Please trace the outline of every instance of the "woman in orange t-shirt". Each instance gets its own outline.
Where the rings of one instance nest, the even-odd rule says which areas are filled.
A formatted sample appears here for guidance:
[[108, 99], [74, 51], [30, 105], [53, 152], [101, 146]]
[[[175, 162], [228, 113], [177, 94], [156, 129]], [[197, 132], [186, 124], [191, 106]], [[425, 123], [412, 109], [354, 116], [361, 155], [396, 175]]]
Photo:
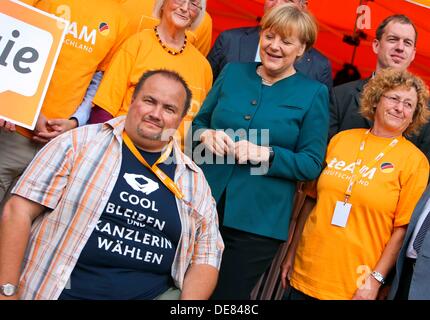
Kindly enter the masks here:
[[120, 116], [126, 114], [133, 95], [134, 88], [141, 76], [146, 71], [156, 69], [167, 69], [178, 72], [189, 85], [193, 95], [192, 105], [178, 131], [182, 139], [194, 116], [198, 112], [203, 101], [212, 85], [212, 74], [210, 66], [206, 58], [187, 40], [186, 29], [195, 28], [200, 22], [204, 15], [206, 0], [158, 0], [154, 6], [154, 16], [160, 19], [160, 24], [151, 29], [146, 29], [132, 36], [126, 40], [115, 55], [104, 76], [93, 101], [95, 105], [92, 109], [90, 123], [97, 123], [106, 121], [113, 117]]
[[405, 71], [385, 69], [380, 71], [365, 86], [361, 101], [361, 113], [375, 124], [371, 129], [354, 129], [341, 132], [332, 138], [328, 147], [325, 167], [318, 180], [316, 203], [312, 210], [303, 210], [299, 216], [293, 239], [283, 264], [281, 277], [284, 288], [290, 282], [287, 299], [327, 299], [334, 300], [365, 299], [372, 300], [377, 298], [381, 287], [395, 264], [413, 210], [427, 184], [429, 173], [429, 166], [426, 156], [403, 136], [412, 133], [417, 133], [430, 116], [427, 107], [429, 91], [421, 79]]

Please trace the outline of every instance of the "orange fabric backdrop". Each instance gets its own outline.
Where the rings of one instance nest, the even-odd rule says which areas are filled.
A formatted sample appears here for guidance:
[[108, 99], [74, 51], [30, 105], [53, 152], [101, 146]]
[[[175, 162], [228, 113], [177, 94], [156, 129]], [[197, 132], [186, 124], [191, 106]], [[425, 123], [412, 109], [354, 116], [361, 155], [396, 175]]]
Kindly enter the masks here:
[[[375, 0], [373, 1], [361, 1], [370, 8], [370, 29], [362, 30], [368, 38], [361, 41], [356, 51], [354, 62], [363, 77], [367, 77], [374, 69], [376, 65], [376, 59], [371, 46], [371, 42], [374, 38], [376, 26], [387, 16], [397, 13], [403, 13], [410, 17], [417, 27], [418, 31], [417, 52], [416, 57], [410, 68], [411, 71], [421, 76], [430, 85], [430, 9], [409, 2], [405, 0]], [[332, 64], [334, 74], [343, 67], [343, 63], [351, 63], [354, 47], [343, 42], [343, 35], [352, 35], [357, 17], [357, 10], [361, 0], [309, 0], [309, 8], [318, 21], [320, 29], [317, 42], [315, 47], [328, 57]], [[258, 24], [258, 19], [263, 13], [263, 0], [208, 0], [208, 11], [213, 19], [213, 41], [222, 30], [243, 26], [250, 26]]]

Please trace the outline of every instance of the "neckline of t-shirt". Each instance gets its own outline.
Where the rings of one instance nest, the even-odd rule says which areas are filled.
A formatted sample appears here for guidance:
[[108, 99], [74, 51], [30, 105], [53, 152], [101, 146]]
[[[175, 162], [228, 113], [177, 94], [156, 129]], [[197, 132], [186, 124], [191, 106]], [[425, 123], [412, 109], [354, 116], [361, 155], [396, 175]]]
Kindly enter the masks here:
[[369, 133], [369, 137], [371, 137], [373, 139], [383, 141], [393, 141], [391, 140], [396, 139], [400, 141], [401, 141], [403, 137], [403, 135], [400, 135], [392, 137], [384, 137], [376, 135], [371, 131]]

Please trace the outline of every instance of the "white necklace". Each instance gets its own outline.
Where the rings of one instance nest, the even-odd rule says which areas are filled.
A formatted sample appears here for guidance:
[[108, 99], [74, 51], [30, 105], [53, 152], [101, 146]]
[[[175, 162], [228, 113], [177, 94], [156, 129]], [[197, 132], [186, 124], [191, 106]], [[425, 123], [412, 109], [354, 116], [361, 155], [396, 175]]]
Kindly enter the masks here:
[[268, 80], [263, 77], [261, 71], [261, 66], [259, 66], [256, 71], [259, 76], [260, 76], [262, 80], [262, 84], [264, 85], [271, 86], [276, 82], [276, 80], [274, 81]]

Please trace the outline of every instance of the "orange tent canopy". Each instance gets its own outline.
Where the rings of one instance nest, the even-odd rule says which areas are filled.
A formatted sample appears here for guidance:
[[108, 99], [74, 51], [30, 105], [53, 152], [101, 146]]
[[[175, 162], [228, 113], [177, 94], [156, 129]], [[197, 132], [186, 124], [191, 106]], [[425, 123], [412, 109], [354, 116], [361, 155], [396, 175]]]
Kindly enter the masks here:
[[[360, 43], [356, 50], [353, 63], [359, 70], [363, 78], [369, 76], [376, 66], [376, 58], [371, 45], [374, 38], [376, 27], [386, 17], [393, 14], [401, 13], [407, 15], [415, 24], [418, 30], [417, 52], [415, 59], [410, 68], [411, 71], [419, 75], [430, 85], [430, 0], [418, 0], [414, 1], [398, 0], [375, 0], [371, 1], [357, 0], [309, 0], [309, 9], [314, 15], [318, 21], [320, 30], [315, 47], [330, 59], [333, 69], [333, 75], [343, 67], [344, 63], [351, 63], [354, 50], [354, 46], [348, 44], [343, 41], [344, 36], [353, 34], [357, 19], [359, 14], [359, 21], [366, 26], [362, 31], [366, 38], [360, 39]], [[212, 17], [214, 28], [214, 40], [221, 31], [236, 27], [257, 25], [259, 20], [263, 13], [263, 6], [264, 0], [208, 0], [208, 11]], [[368, 15], [361, 15], [363, 11], [358, 10], [360, 4], [368, 6]]]

